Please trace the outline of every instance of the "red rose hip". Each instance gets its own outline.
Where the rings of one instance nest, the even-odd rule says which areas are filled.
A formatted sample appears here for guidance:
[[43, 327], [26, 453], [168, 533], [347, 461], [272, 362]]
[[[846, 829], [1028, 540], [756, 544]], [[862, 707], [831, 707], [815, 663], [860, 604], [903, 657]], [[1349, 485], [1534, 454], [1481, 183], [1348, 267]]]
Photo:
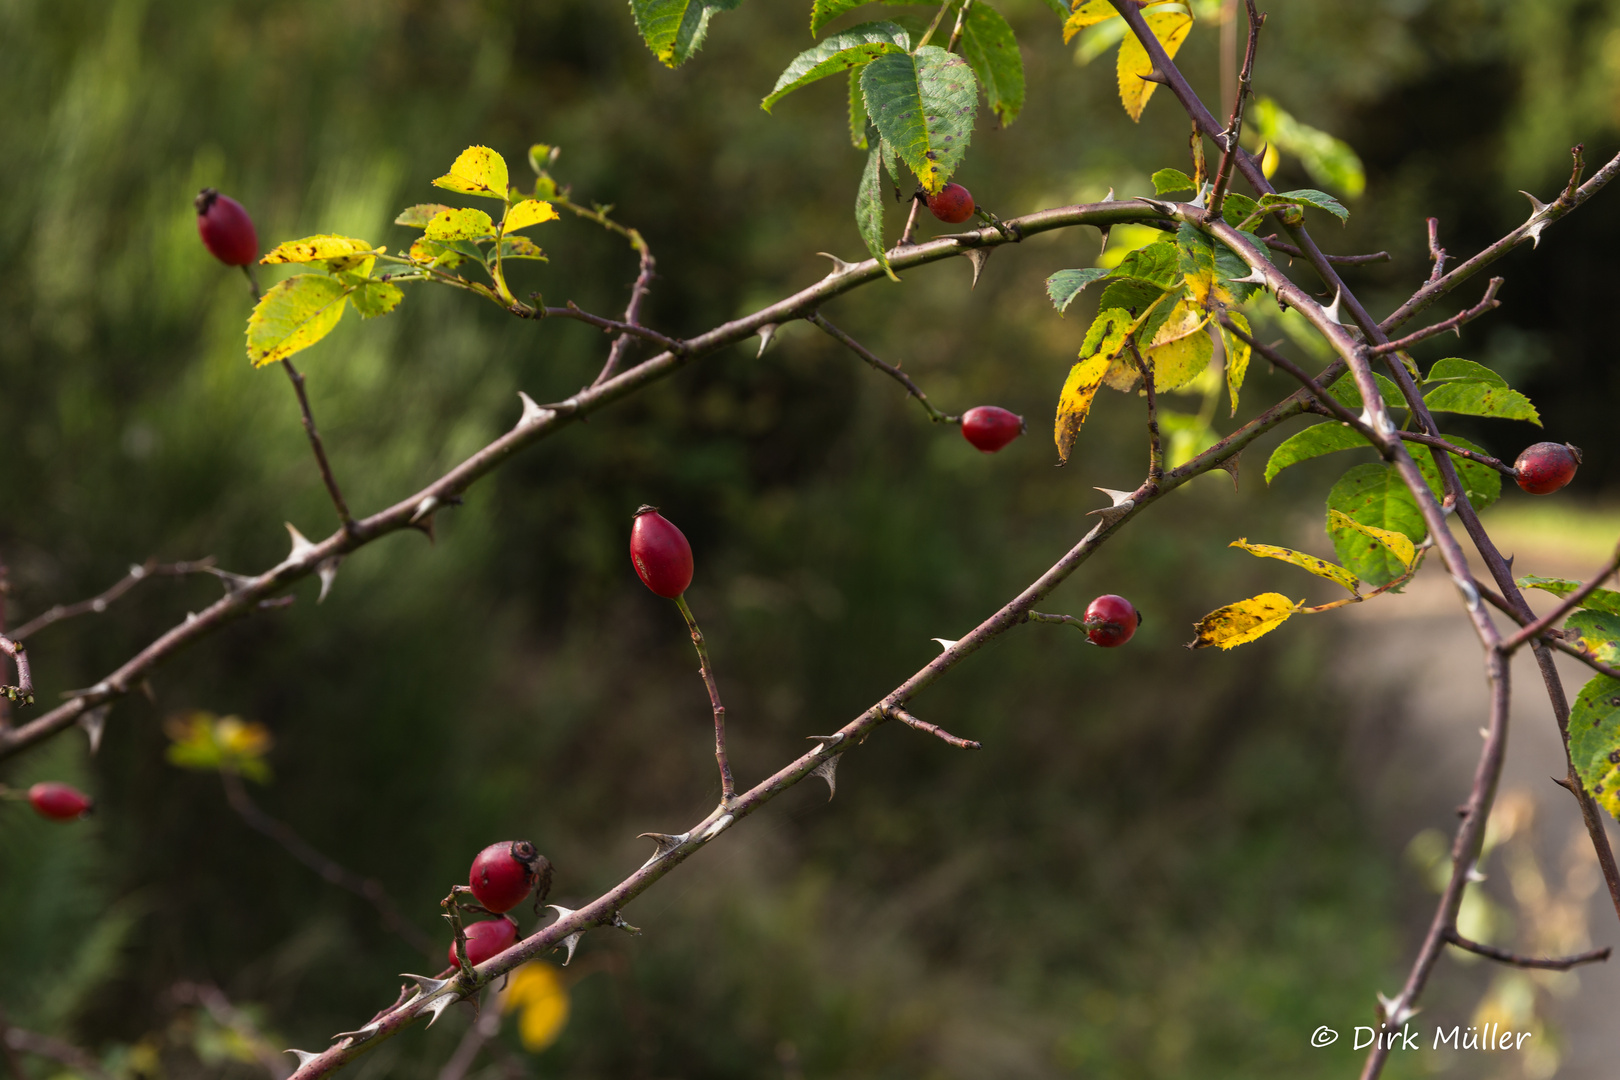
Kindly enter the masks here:
[[1085, 620], [1089, 625], [1086, 636], [1096, 645], [1111, 648], [1125, 644], [1134, 634], [1141, 622], [1141, 615], [1128, 600], [1114, 594], [1105, 594], [1092, 601], [1085, 613]]
[[[475, 922], [465, 928], [467, 958], [470, 964], [476, 966], [511, 947], [518, 939], [517, 927], [505, 918]], [[457, 959], [453, 940], [448, 953], [450, 966], [457, 966]]]
[[492, 913], [503, 913], [515, 907], [526, 899], [538, 883], [542, 888], [542, 900], [549, 889], [551, 867], [548, 860], [539, 855], [534, 845], [527, 841], [507, 841], [489, 845], [474, 858], [469, 874], [469, 885], [474, 897], [480, 905]]
[[964, 438], [981, 451], [988, 453], [997, 452], [1023, 433], [1025, 425], [1022, 417], [1002, 408], [991, 406], [979, 406], [969, 410], [963, 415], [961, 425]]
[[637, 510], [630, 540], [630, 551], [634, 568], [643, 582], [657, 595], [671, 599], [681, 596], [690, 584], [694, 571], [694, 561], [690, 545], [680, 530], [660, 514], [655, 507], [644, 505]]
[[1521, 489], [1532, 494], [1549, 494], [1567, 485], [1573, 477], [1582, 459], [1581, 451], [1572, 445], [1549, 442], [1541, 442], [1526, 448], [1515, 462], [1515, 479]]
[[40, 815], [49, 819], [63, 822], [76, 820], [93, 809], [93, 799], [69, 785], [55, 782], [43, 782], [32, 785], [28, 792], [28, 801]]
[[258, 254], [258, 242], [253, 222], [243, 207], [232, 198], [219, 194], [214, 188], [204, 188], [194, 201], [198, 216], [197, 220], [199, 233], [206, 248], [223, 263], [233, 266], [245, 266], [253, 262]]
[[957, 224], [967, 221], [975, 212], [975, 202], [970, 192], [962, 185], [953, 182], [947, 184], [938, 192], [927, 196], [927, 205], [936, 218], [946, 223]]

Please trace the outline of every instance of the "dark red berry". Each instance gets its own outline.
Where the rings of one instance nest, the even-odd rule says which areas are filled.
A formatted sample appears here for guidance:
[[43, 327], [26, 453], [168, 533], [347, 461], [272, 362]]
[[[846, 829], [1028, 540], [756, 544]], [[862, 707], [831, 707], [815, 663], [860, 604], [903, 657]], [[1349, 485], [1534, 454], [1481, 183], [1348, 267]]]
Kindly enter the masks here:
[[491, 913], [506, 912], [521, 903], [539, 883], [542, 889], [542, 900], [549, 888], [551, 868], [548, 860], [539, 855], [534, 845], [527, 841], [508, 841], [489, 845], [474, 858], [469, 874], [469, 884], [476, 901]]
[[[511, 947], [518, 939], [517, 927], [509, 920], [501, 918], [476, 922], [465, 927], [467, 957], [470, 964], [476, 966]], [[451, 966], [458, 965], [453, 940], [448, 955]]]
[[1549, 494], [1562, 488], [1572, 480], [1582, 459], [1581, 451], [1572, 445], [1549, 442], [1541, 442], [1526, 448], [1515, 462], [1516, 483], [1525, 491], [1532, 494]]
[[219, 194], [215, 189], [205, 187], [193, 201], [197, 211], [199, 233], [206, 248], [223, 263], [233, 266], [244, 266], [254, 262], [259, 251], [255, 227], [250, 217], [242, 206], [230, 197]]
[[1125, 644], [1134, 634], [1142, 619], [1140, 612], [1127, 600], [1115, 594], [1106, 594], [1094, 599], [1085, 611], [1086, 623], [1096, 623], [1087, 629], [1088, 638], [1096, 645], [1111, 648]]
[[69, 785], [55, 782], [42, 782], [32, 785], [28, 792], [28, 801], [41, 816], [58, 821], [70, 821], [78, 819], [93, 809], [93, 799]]
[[630, 542], [630, 551], [633, 564], [642, 581], [657, 595], [673, 600], [685, 592], [693, 577], [694, 563], [690, 545], [680, 530], [660, 514], [655, 507], [644, 505], [637, 510]]
[[963, 414], [961, 423], [963, 436], [979, 450], [989, 453], [997, 452], [1023, 433], [1025, 427], [1023, 418], [1007, 410], [993, 406], [978, 406]]
[[970, 192], [963, 186], [954, 182], [946, 184], [939, 192], [927, 196], [927, 205], [936, 218], [947, 223], [958, 224], [966, 221], [974, 215], [975, 203]]

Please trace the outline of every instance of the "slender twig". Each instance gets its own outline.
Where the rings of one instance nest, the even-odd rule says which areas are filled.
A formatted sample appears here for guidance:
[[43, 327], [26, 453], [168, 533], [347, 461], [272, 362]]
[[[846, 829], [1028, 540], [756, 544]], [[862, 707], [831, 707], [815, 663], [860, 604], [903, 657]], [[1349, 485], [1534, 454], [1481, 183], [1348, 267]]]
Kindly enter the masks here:
[[920, 191], [913, 194], [906, 224], [901, 236], [897, 242], [896, 248], [903, 248], [914, 244], [913, 238], [921, 207], [926, 202], [926, 196]]
[[889, 716], [900, 721], [907, 726], [935, 737], [948, 744], [958, 748], [976, 750], [983, 748], [980, 742], [963, 738], [952, 734], [935, 724], [920, 720], [905, 709], [895, 706], [887, 710]]
[[1605, 961], [1610, 957], [1613, 948], [1608, 946], [1561, 958], [1534, 958], [1522, 956], [1465, 938], [1454, 929], [1445, 934], [1445, 939], [1448, 943], [1479, 955], [1521, 968], [1566, 971], [1583, 964]]
[[1515, 634], [1503, 640], [1498, 647], [1502, 652], [1510, 654], [1526, 642], [1543, 634], [1554, 624], [1576, 609], [1611, 576], [1620, 568], [1620, 545], [1600, 571], [1565, 598], [1551, 611], [1525, 626]]
[[1163, 477], [1164, 463], [1158, 418], [1153, 366], [1145, 362], [1133, 337], [1128, 343], [1142, 380], [1147, 412], [1147, 427], [1149, 438], [1149, 459], [1147, 484], [1154, 488]]
[[818, 312], [812, 312], [804, 318], [844, 345], [874, 368], [888, 375], [902, 385], [912, 397], [916, 398], [928, 414], [933, 422], [960, 423], [960, 417], [945, 414], [931, 403], [924, 392], [899, 367], [888, 364], [855, 339], [834, 325]]
[[1491, 456], [1455, 445], [1442, 437], [1420, 432], [1403, 430], [1397, 433], [1402, 440], [1418, 443], [1440, 449], [1450, 454], [1468, 459], [1497, 471], [1510, 478], [1515, 478], [1517, 474], [1513, 466]]
[[295, 391], [301, 411], [303, 425], [317, 461], [321, 476], [340, 519], [344, 531], [352, 536], [355, 526], [355, 522], [340, 489], [326, 454], [323, 443], [314, 419], [306, 391], [304, 378], [289, 358], [280, 361]]
[[[7, 609], [10, 592], [9, 568], [2, 557], [0, 557], [0, 636], [5, 636], [7, 631]], [[9, 698], [0, 694], [0, 730], [10, 727], [11, 711]], [[0, 685], [7, 685], [9, 681], [9, 657], [0, 653]], [[0, 1023], [3, 1023], [3, 1016], [0, 1016]]]
[[7, 1069], [7, 1073], [11, 1080], [30, 1080], [21, 1063], [9, 1039], [9, 1035], [13, 1031], [3, 1009], [0, 1009], [0, 1056], [3, 1056]]
[[[1620, 669], [1609, 666], [1590, 653], [1557, 636], [1546, 634], [1531, 641], [1532, 648], [1538, 651], [1538, 663], [1540, 659], [1539, 652], [1550, 646], [1584, 663], [1599, 673], [1611, 678], [1620, 679]], [[1475, 580], [1474, 585], [1483, 599], [1523, 627], [1533, 620], [1484, 583]], [[1561, 710], [1555, 709], [1559, 716], [1560, 726], [1567, 738], [1567, 702]]]
[[318, 851], [289, 826], [266, 813], [251, 799], [240, 777], [230, 770], [222, 770], [220, 775], [228, 803], [249, 827], [275, 841], [296, 859], [328, 882], [365, 899], [377, 910], [387, 928], [429, 957], [437, 957], [439, 948], [431, 939], [405, 918], [381, 884], [374, 879], [358, 875]]
[[21, 1080], [26, 1080], [26, 1075], [15, 1063], [14, 1052], [19, 1051], [59, 1063], [94, 1080], [113, 1080], [94, 1056], [83, 1050], [53, 1037], [16, 1027], [0, 1020], [0, 1040], [4, 1045], [8, 1062]]
[[16, 668], [17, 674], [17, 684], [0, 684], [0, 695], [11, 701], [26, 705], [33, 703], [33, 686], [30, 667], [25, 646], [21, 643], [0, 634], [0, 654], [10, 657]]
[[[1324, 256], [1330, 263], [1345, 265], [1359, 265], [1383, 261], [1389, 261], [1393, 258], [1387, 250], [1372, 253], [1353, 255], [1338, 255], [1328, 254]], [[1298, 247], [1273, 234], [1262, 238], [1270, 250], [1278, 251], [1295, 258], [1304, 257], [1304, 252]]]
[[[656, 269], [656, 262], [646, 242], [637, 230], [627, 228], [626, 235], [639, 257], [639, 272], [631, 290], [631, 295], [625, 310], [624, 322], [628, 325], [639, 325], [641, 307], [650, 290], [650, 285]], [[607, 360], [591, 386], [598, 386], [617, 374], [635, 336], [625, 331], [614, 340]]]
[[1100, 619], [1085, 619], [1065, 614], [1044, 613], [1031, 610], [1026, 613], [1026, 621], [1035, 622], [1069, 625], [1082, 632], [1086, 632], [1106, 624], [1106, 620]]
[[1257, 13], [1254, 0], [1245, 0], [1248, 23], [1247, 46], [1229, 122], [1222, 137], [1216, 140], [1223, 150], [1211, 196], [1207, 204], [1210, 214], [1217, 216], [1221, 215], [1228, 184], [1230, 180], [1234, 154], [1239, 146], [1245, 101], [1251, 93], [1252, 74], [1259, 33], [1267, 16]]
[[700, 661], [700, 675], [708, 692], [712, 709], [715, 733], [715, 754], [722, 783], [721, 805], [726, 807], [735, 797], [735, 784], [729, 764], [727, 749], [725, 723], [725, 708], [722, 703], [703, 635], [682, 594], [674, 599], [688, 626], [694, 646]]
[[573, 319], [595, 326], [606, 332], [615, 332], [621, 335], [633, 335], [651, 341], [672, 352], [679, 353], [685, 350], [687, 344], [648, 328], [634, 323], [610, 319], [584, 311], [571, 301], [564, 307], [546, 307], [541, 310], [543, 317], [555, 317]]
[[1375, 354], [1383, 354], [1409, 348], [1422, 341], [1449, 331], [1460, 332], [1461, 326], [1499, 306], [1501, 302], [1494, 297], [1505, 279], [1493, 276], [1489, 282], [1483, 298], [1475, 305], [1447, 319], [1395, 340], [1388, 341], [1373, 347], [1371, 351]]
[[913, 52], [929, 44], [951, 6], [957, 0], [944, 0], [932, 22], [913, 48]]
[[1444, 266], [1448, 256], [1446, 250], [1440, 246], [1438, 237], [1439, 219], [1431, 216], [1427, 221], [1428, 243], [1430, 257], [1433, 264], [1427, 283], [1431, 284], [1439, 280], [1444, 272]]
[[1234, 323], [1223, 309], [1217, 313], [1217, 318], [1225, 329], [1250, 346], [1253, 351], [1300, 382], [1313, 399], [1315, 410], [1332, 416], [1353, 428], [1372, 441], [1372, 433], [1363, 420], [1329, 393], [1322, 378], [1312, 376], [1275, 349], [1257, 340]]
[[55, 605], [18, 628], [12, 636], [20, 641], [57, 622], [82, 615], [104, 613], [109, 606], [141, 582], [156, 577], [172, 577], [214, 572], [214, 560], [210, 557], [200, 560], [161, 564], [154, 559], [148, 559], [145, 563], [131, 566], [125, 576], [102, 593], [83, 601], [65, 605]]
[[232, 1032], [251, 1052], [260, 1065], [276, 1080], [281, 1080], [291, 1074], [284, 1051], [279, 1051], [267, 1041], [264, 1034], [249, 1016], [231, 1002], [219, 987], [212, 984], [181, 981], [170, 988], [169, 994], [178, 1004], [202, 1007], [216, 1023]]
[[437, 1075], [439, 1080], [463, 1080], [483, 1047], [498, 1035], [501, 1027], [501, 1011], [492, 1004], [485, 1008], [468, 1028], [455, 1050]]
[[952, 53], [957, 46], [964, 31], [966, 18], [974, 0], [963, 0], [962, 5], [958, 12], [953, 30], [945, 50]]

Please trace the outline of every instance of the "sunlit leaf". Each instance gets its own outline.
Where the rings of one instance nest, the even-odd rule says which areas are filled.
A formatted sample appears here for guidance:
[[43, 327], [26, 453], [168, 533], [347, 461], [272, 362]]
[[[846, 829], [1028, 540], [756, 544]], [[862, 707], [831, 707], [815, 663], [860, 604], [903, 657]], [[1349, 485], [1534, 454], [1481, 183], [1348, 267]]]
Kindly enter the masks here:
[[672, 68], [685, 62], [700, 49], [705, 39], [714, 12], [735, 9], [741, 0], [631, 0], [632, 12], [638, 29], [644, 41], [659, 61]]
[[311, 346], [329, 333], [341, 319], [344, 309], [345, 286], [326, 275], [301, 274], [290, 277], [276, 284], [257, 303], [248, 321], [246, 334], [248, 357], [256, 368], [285, 358]]
[[1380, 544], [1401, 563], [1403, 568], [1410, 569], [1416, 557], [1416, 549], [1412, 540], [1402, 533], [1365, 524], [1336, 509], [1329, 508], [1328, 513], [1328, 529], [1347, 530], [1360, 533]]
[[[1221, 324], [1220, 331], [1225, 355], [1226, 375], [1231, 407], [1231, 414], [1235, 416], [1242, 388], [1251, 357], [1251, 347], [1248, 342], [1238, 337]], [[1234, 310], [1227, 313], [1230, 320], [1238, 329], [1252, 337], [1251, 329], [1247, 319], [1242, 313]]]
[[1609, 612], [1589, 609], [1576, 611], [1568, 617], [1563, 628], [1565, 640], [1593, 656], [1602, 663], [1613, 666], [1620, 662], [1620, 616]]
[[[1123, 106], [1133, 121], [1138, 121], [1157, 84], [1144, 78], [1153, 73], [1154, 65], [1141, 41], [1133, 34], [1128, 34], [1121, 43], [1117, 67], [1118, 88]], [[1193, 22], [1191, 12], [1172, 10], [1148, 13], [1144, 17], [1147, 26], [1163, 47], [1167, 55], [1173, 59], [1191, 29]]]
[[890, 53], [868, 63], [861, 76], [861, 84], [868, 112], [875, 126], [929, 192], [938, 192], [952, 176], [971, 139], [979, 89], [971, 68], [964, 59], [935, 46], [924, 46], [914, 54]]
[[[1358, 411], [1364, 407], [1359, 387], [1351, 374], [1347, 372], [1327, 388], [1328, 394], [1353, 411]], [[1376, 384], [1387, 407], [1394, 408], [1406, 408], [1406, 403], [1399, 387], [1391, 380], [1382, 374], [1373, 373]]]
[[1293, 191], [1263, 195], [1258, 202], [1259, 208], [1264, 209], [1283, 206], [1312, 206], [1326, 211], [1343, 221], [1347, 220], [1350, 211], [1329, 194], [1313, 189], [1299, 189]]
[[871, 1], [869, 0], [814, 0], [812, 8], [810, 27], [813, 36], [818, 36], [825, 25], [844, 13]]
[[1119, 278], [1132, 278], [1149, 283], [1159, 289], [1170, 289], [1180, 282], [1182, 273], [1181, 256], [1176, 245], [1169, 242], [1159, 241], [1129, 252], [1112, 272], [1112, 276]]
[[771, 93], [762, 100], [761, 107], [768, 112], [775, 103], [793, 91], [829, 76], [857, 68], [885, 54], [906, 52], [910, 46], [909, 34], [894, 22], [881, 21], [866, 23], [828, 38], [797, 56], [780, 75]]
[[449, 245], [419, 237], [412, 245], [408, 254], [412, 260], [429, 264], [438, 269], [452, 269], [465, 261], [465, 256]]
[[197, 711], [168, 718], [163, 727], [171, 742], [164, 755], [171, 764], [192, 770], [233, 772], [260, 783], [268, 782], [271, 773], [264, 757], [272, 745], [272, 737], [262, 724], [246, 722], [235, 716], [219, 717], [207, 712]]
[[508, 195], [508, 169], [503, 157], [490, 148], [476, 145], [462, 151], [447, 174], [432, 181], [435, 186], [461, 193], [505, 200]]
[[859, 231], [869, 251], [892, 280], [899, 280], [888, 264], [883, 225], [884, 196], [882, 180], [881, 146], [873, 146], [869, 153], [858, 191], [855, 207], [855, 215]]
[[1435, 362], [1424, 380], [1425, 385], [1450, 380], [1460, 380], [1484, 382], [1496, 386], [1505, 388], [1509, 385], [1502, 376], [1490, 368], [1472, 361], [1460, 358], [1445, 358]]
[[522, 236], [512, 236], [502, 238], [499, 247], [499, 255], [503, 260], [524, 259], [547, 261], [542, 249], [531, 240]]
[[[1517, 579], [1519, 588], [1535, 588], [1549, 592], [1561, 598], [1566, 597], [1580, 588], [1583, 583], [1575, 580], [1527, 575]], [[1597, 588], [1581, 602], [1580, 607], [1620, 616], [1620, 592]]]
[[1620, 681], [1598, 674], [1582, 688], [1571, 710], [1568, 727], [1570, 758], [1581, 781], [1593, 798], [1616, 818], [1620, 818]]
[[542, 200], [526, 199], [510, 207], [504, 220], [503, 232], [509, 234], [545, 222], [558, 219], [559, 215], [550, 203]]
[[1358, 591], [1360, 583], [1356, 576], [1347, 569], [1316, 556], [1291, 549], [1270, 545], [1248, 543], [1245, 537], [1233, 542], [1229, 546], [1238, 547], [1260, 557], [1275, 558], [1298, 566], [1319, 577], [1335, 582], [1354, 594]]
[[1110, 272], [1105, 268], [1089, 268], [1060, 270], [1046, 280], [1047, 295], [1061, 315], [1086, 286], [1096, 281], [1109, 276]]
[[1331, 489], [1327, 502], [1329, 512], [1326, 527], [1341, 564], [1370, 585], [1381, 586], [1405, 574], [1408, 565], [1371, 533], [1342, 524], [1339, 515], [1344, 515], [1359, 525], [1401, 534], [1414, 544], [1422, 541], [1427, 530], [1415, 501], [1394, 468], [1382, 464], [1371, 463], [1352, 467]]
[[1196, 185], [1194, 180], [1179, 170], [1171, 168], [1165, 168], [1154, 172], [1151, 178], [1156, 194], [1164, 194], [1187, 190], [1194, 190]]
[[540, 961], [533, 961], [523, 965], [511, 973], [507, 989], [501, 999], [502, 1013], [519, 1012], [518, 1033], [524, 1049], [531, 1053], [538, 1053], [554, 1043], [566, 1025], [570, 1011], [570, 1000], [566, 986], [556, 968]]
[[368, 241], [351, 237], [328, 234], [320, 234], [297, 240], [281, 243], [259, 260], [264, 265], [287, 264], [302, 264], [327, 260], [370, 256], [377, 252]]
[[1518, 391], [1492, 382], [1460, 379], [1442, 382], [1423, 397], [1426, 405], [1432, 412], [1448, 412], [1469, 415], [1527, 421], [1540, 426], [1539, 414], [1527, 397]]
[[1357, 430], [1342, 422], [1327, 421], [1304, 429], [1287, 439], [1274, 450], [1264, 470], [1264, 479], [1268, 484], [1283, 469], [1306, 460], [1331, 453], [1372, 445]]
[[481, 210], [465, 208], [446, 210], [434, 216], [425, 227], [424, 235], [426, 239], [444, 242], [490, 237], [494, 235], [494, 224], [490, 215]]
[[848, 82], [848, 116], [851, 141], [855, 148], [863, 150], [868, 149], [867, 127], [870, 122], [866, 112], [864, 97], [860, 87], [861, 68], [849, 69]]
[[1118, 17], [1118, 13], [1107, 0], [1086, 0], [1070, 13], [1063, 27], [1064, 43], [1069, 42], [1076, 33], [1088, 27]]
[[1360, 196], [1365, 188], [1365, 175], [1361, 161], [1349, 145], [1325, 132], [1300, 122], [1284, 110], [1271, 98], [1262, 96], [1256, 100], [1248, 113], [1254, 132], [1267, 147], [1266, 162], [1262, 165], [1266, 176], [1271, 176], [1275, 169], [1278, 151], [1296, 156], [1314, 181], [1341, 191], [1352, 198]]
[[1111, 362], [1108, 354], [1099, 354], [1081, 360], [1072, 366], [1061, 392], [1055, 423], [1054, 433], [1060, 464], [1066, 464], [1079, 431], [1086, 419], [1093, 401]]
[[395, 220], [395, 224], [423, 229], [434, 216], [452, 208], [443, 204], [431, 203], [429, 204], [418, 204], [401, 211]]
[[[1464, 493], [1476, 510], [1483, 510], [1498, 499], [1501, 491], [1502, 475], [1495, 469], [1468, 459], [1450, 455], [1462, 485]], [[1410, 446], [1415, 460], [1427, 483], [1438, 500], [1444, 497], [1444, 487], [1439, 472], [1434, 463], [1433, 454], [1428, 447]], [[1459, 436], [1442, 433], [1441, 437], [1459, 448], [1484, 453], [1479, 446]]]
[[1025, 96], [1025, 78], [1021, 56], [1013, 30], [1001, 15], [982, 0], [977, 0], [967, 11], [961, 42], [962, 53], [972, 67], [986, 96], [990, 108], [1003, 127], [1012, 124], [1023, 107]]
[[1265, 593], [1218, 609], [1208, 614], [1196, 624], [1197, 637], [1189, 646], [1196, 649], [1214, 646], [1225, 650], [1253, 641], [1275, 629], [1290, 618], [1303, 605], [1277, 593]]
[[1207, 367], [1213, 355], [1213, 343], [1205, 330], [1209, 314], [1188, 297], [1177, 302], [1150, 342], [1145, 352], [1145, 359], [1151, 364], [1156, 390], [1172, 391], [1192, 381]]
[[364, 318], [372, 318], [387, 314], [393, 311], [403, 299], [403, 292], [395, 285], [385, 282], [362, 284], [349, 293], [349, 300], [359, 314]]

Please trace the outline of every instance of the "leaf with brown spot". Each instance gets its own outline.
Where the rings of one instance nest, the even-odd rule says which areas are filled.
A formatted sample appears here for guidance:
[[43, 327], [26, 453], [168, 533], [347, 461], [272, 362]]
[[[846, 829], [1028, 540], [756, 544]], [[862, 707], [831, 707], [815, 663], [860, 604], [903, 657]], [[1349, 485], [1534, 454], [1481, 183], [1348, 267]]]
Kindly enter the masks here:
[[1295, 602], [1278, 593], [1265, 593], [1218, 609], [1208, 614], [1196, 625], [1197, 637], [1188, 647], [1196, 649], [1214, 646], [1225, 650], [1253, 641], [1275, 629], [1290, 618], [1302, 606], [1303, 601]]

